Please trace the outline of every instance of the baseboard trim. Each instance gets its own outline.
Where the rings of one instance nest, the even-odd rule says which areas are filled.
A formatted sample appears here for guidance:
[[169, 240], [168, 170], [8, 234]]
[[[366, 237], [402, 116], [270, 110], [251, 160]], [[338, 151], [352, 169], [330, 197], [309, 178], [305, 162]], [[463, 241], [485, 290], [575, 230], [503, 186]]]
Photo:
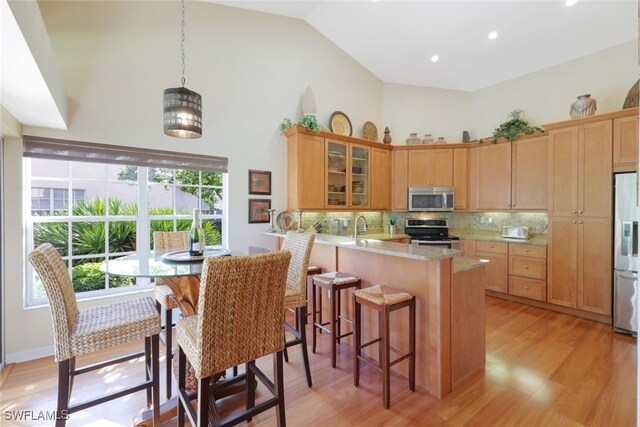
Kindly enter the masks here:
[[612, 325], [612, 316], [609, 316], [593, 313], [571, 308], [534, 300], [489, 290], [484, 291], [488, 297], [489, 296], [536, 307], [571, 315], [607, 324]]
[[53, 346], [46, 346], [33, 349], [17, 352], [11, 353], [6, 355], [6, 363], [19, 363], [41, 358], [51, 356], [53, 356], [54, 352]]
[[2, 387], [6, 379], [9, 375], [15, 365], [14, 363], [8, 363], [10, 364], [5, 364], [1, 372], [0, 373], [0, 388]]

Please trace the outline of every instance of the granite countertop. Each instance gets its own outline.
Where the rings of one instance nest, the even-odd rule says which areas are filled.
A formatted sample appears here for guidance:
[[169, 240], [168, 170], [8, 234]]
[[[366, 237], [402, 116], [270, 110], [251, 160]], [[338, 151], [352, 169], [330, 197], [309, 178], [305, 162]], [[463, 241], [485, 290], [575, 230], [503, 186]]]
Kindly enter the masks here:
[[452, 268], [454, 274], [460, 272], [470, 270], [486, 265], [490, 261], [476, 258], [461, 257], [453, 257]]
[[[356, 242], [353, 238], [342, 236], [337, 236], [320, 233], [316, 234], [315, 243], [380, 254], [425, 261], [445, 259], [460, 256], [464, 251], [436, 248], [383, 241], [388, 239], [408, 238], [408, 236], [401, 234], [371, 234], [365, 235]], [[267, 231], [266, 235], [277, 237], [284, 237], [285, 233], [268, 233]]]
[[450, 229], [449, 231], [452, 236], [456, 236], [462, 239], [467, 239], [498, 242], [534, 245], [540, 245], [542, 246], [547, 245], [547, 234], [543, 234], [527, 239], [502, 238], [500, 231], [475, 230], [471, 229]]

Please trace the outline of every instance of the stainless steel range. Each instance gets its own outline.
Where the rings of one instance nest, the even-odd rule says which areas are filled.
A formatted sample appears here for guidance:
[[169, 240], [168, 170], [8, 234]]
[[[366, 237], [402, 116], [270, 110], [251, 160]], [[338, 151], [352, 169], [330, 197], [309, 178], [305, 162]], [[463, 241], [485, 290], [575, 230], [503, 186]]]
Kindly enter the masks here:
[[447, 218], [431, 219], [418, 219], [406, 218], [405, 233], [411, 237], [411, 244], [435, 247], [440, 247], [450, 249], [459, 249], [459, 238], [454, 236], [450, 236], [448, 222]]

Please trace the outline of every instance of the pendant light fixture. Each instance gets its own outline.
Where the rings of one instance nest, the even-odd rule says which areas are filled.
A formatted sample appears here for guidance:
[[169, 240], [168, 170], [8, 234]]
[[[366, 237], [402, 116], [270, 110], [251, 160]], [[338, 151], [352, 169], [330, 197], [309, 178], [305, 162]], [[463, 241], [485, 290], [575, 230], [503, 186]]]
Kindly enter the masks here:
[[196, 92], [189, 90], [185, 86], [185, 3], [184, 0], [181, 1], [182, 20], [181, 23], [181, 46], [182, 72], [181, 87], [164, 89], [163, 96], [164, 113], [163, 117], [165, 134], [173, 137], [187, 139], [194, 139], [202, 137], [202, 96]]

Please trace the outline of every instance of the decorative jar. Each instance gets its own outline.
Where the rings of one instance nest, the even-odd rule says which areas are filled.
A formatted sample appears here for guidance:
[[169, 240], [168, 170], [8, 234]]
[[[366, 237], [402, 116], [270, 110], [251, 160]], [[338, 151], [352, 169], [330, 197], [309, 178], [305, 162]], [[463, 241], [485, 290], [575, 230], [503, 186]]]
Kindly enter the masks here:
[[572, 119], [576, 119], [590, 116], [594, 114], [597, 108], [597, 101], [592, 98], [590, 94], [585, 94], [577, 97], [577, 100], [572, 103], [570, 110], [570, 115]]
[[423, 135], [425, 136], [423, 140], [422, 138], [422, 144], [433, 144], [434, 142], [433, 137], [432, 139], [431, 134], [427, 134]]
[[417, 133], [410, 133], [410, 137], [406, 140], [406, 144], [409, 145], [421, 144], [420, 143], [420, 139], [417, 135]]

